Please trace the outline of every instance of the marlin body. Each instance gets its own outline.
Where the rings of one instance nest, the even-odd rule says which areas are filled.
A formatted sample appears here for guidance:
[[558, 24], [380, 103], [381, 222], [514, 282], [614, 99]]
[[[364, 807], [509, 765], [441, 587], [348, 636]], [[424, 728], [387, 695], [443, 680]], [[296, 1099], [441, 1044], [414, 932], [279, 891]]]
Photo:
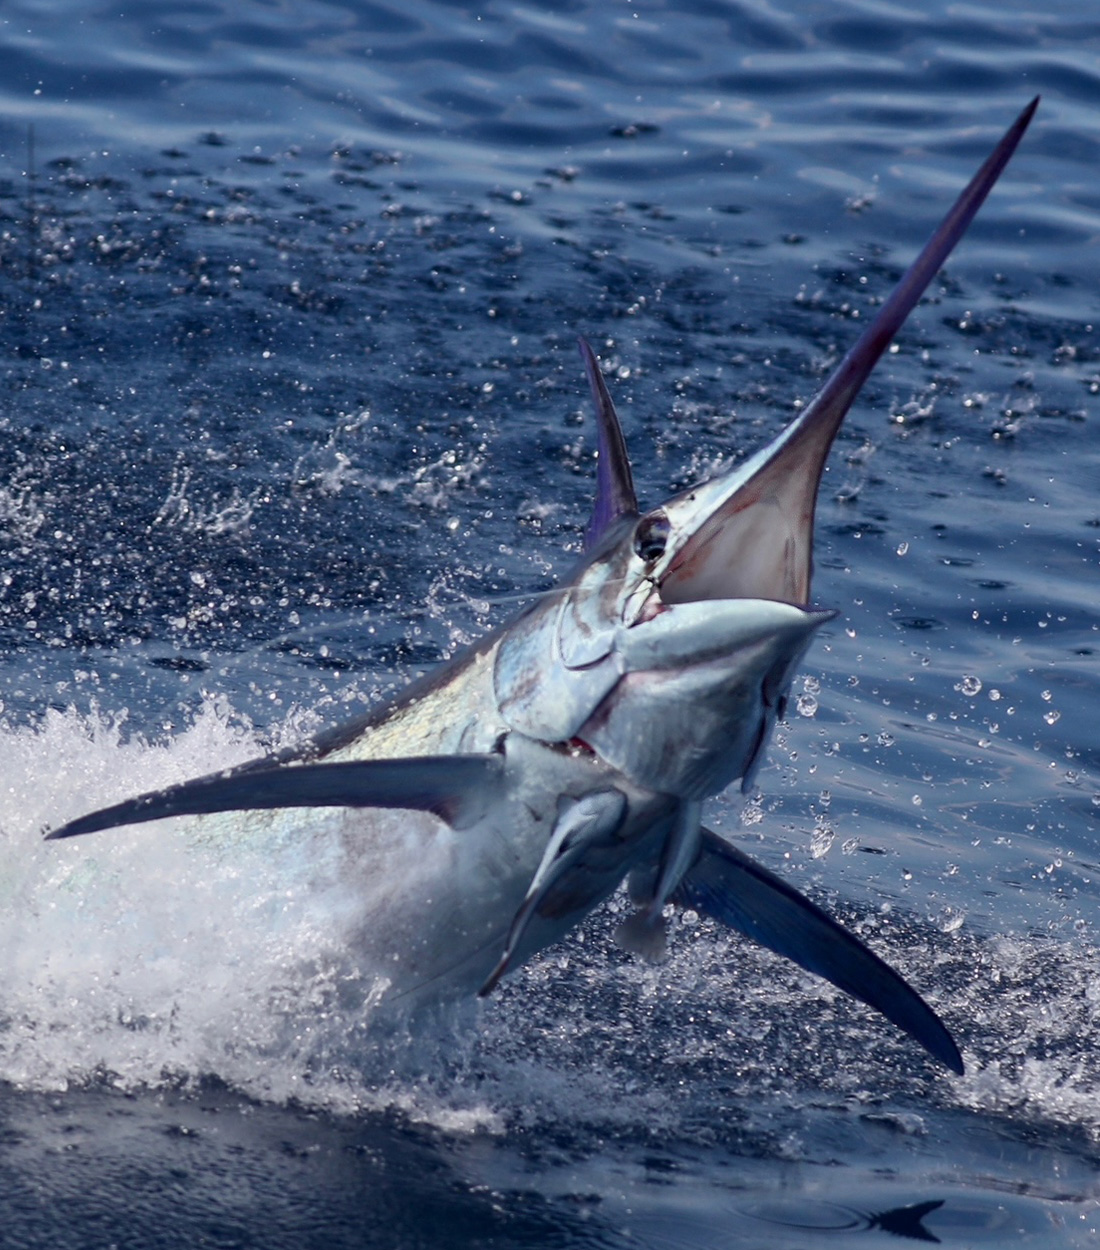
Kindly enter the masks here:
[[[943, 1023], [902, 977], [790, 885], [702, 826], [702, 804], [733, 783], [750, 787], [800, 660], [819, 626], [836, 614], [810, 607], [813, 524], [819, 483], [833, 437], [868, 374], [968, 226], [1017, 146], [1038, 103], [1034, 101], [1007, 132], [866, 330], [807, 408], [776, 440], [737, 468], [643, 513], [636, 499], [622, 432], [594, 355], [580, 342], [599, 426], [598, 492], [583, 559], [573, 578], [367, 718], [323, 733], [302, 747], [132, 799], [72, 821], [47, 835], [56, 839], [173, 816], [196, 815], [223, 825], [255, 847], [274, 833], [338, 845], [348, 887], [363, 901], [349, 940], [383, 971], [381, 997], [399, 1001], [490, 992], [502, 976], [562, 937], [627, 878], [636, 910], [615, 934], [625, 948], [653, 958], [664, 952], [666, 905], [693, 907], [791, 959], [880, 1011], [955, 1073], [964, 1071], [959, 1051]], [[402, 862], [401, 884], [383, 870], [387, 854]]]

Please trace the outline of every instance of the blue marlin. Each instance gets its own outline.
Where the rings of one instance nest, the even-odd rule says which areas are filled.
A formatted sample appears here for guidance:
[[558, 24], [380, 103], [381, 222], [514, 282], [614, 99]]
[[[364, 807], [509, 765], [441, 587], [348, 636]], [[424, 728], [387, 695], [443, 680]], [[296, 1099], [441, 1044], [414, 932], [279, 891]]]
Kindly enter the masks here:
[[[570, 579], [363, 719], [322, 732], [302, 746], [121, 802], [67, 823], [46, 835], [56, 840], [169, 817], [200, 816], [254, 847], [268, 837], [337, 839], [350, 883], [364, 892], [356, 940], [381, 971], [381, 1000], [489, 994], [502, 978], [564, 935], [627, 880], [635, 912], [615, 933], [622, 946], [653, 959], [663, 954], [669, 905], [704, 913], [825, 979], [882, 1013], [952, 1071], [963, 1073], [961, 1054], [944, 1024], [914, 989], [866, 946], [787, 882], [702, 825], [702, 806], [733, 783], [750, 788], [802, 657], [818, 629], [836, 613], [811, 606], [813, 524], [820, 478], [836, 431], [874, 365], [965, 231], [1012, 155], [1035, 111], [1036, 99], [1005, 134], [867, 328], [812, 401], [773, 442], [733, 469], [644, 513], [638, 505], [622, 431], [597, 360], [583, 339], [580, 346], [598, 417], [598, 487], [584, 556]], [[383, 854], [409, 864], [407, 877], [379, 894], [376, 879]]]

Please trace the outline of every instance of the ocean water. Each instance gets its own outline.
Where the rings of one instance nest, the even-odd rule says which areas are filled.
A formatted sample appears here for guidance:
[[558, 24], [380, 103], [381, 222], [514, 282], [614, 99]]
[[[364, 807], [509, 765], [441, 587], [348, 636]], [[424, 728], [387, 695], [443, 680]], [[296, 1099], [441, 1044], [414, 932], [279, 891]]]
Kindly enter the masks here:
[[[1087, 1246], [1100, 1241], [1100, 732], [1100, 501], [1100, 22], [1088, 3], [591, 3], [94, 2], [13, 0], [0, 11], [0, 776], [0, 1226], [12, 1246], [861, 1246], [932, 1240], [948, 1246]], [[387, 1050], [342, 996], [329, 897], [311, 892], [307, 858], [254, 856], [235, 874], [214, 869], [168, 828], [123, 830], [77, 844], [42, 844], [42, 828], [136, 791], [226, 765], [361, 711], [508, 615], [572, 563], [591, 501], [595, 439], [574, 335], [585, 332], [603, 358], [648, 504], [712, 473], [771, 437], [811, 395], [1010, 120], [1037, 91], [1044, 97], [1031, 131], [978, 220], [871, 379], [834, 448], [819, 507], [815, 598], [841, 612], [810, 651], [753, 799], [712, 803], [707, 820], [827, 905], [925, 992], [960, 1041], [968, 1075], [946, 1076], [886, 1023], [790, 966], [702, 923], [675, 922], [669, 962], [646, 968], [613, 948], [614, 903], [471, 1012]]]

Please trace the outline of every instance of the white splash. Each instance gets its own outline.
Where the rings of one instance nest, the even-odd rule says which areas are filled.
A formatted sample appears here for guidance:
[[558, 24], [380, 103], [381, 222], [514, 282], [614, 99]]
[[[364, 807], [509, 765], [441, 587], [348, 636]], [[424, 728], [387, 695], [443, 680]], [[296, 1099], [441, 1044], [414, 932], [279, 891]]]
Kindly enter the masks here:
[[0, 729], [0, 758], [7, 783], [0, 797], [0, 945], [6, 973], [0, 995], [0, 1077], [22, 1087], [47, 1090], [106, 1076], [127, 1088], [214, 1074], [260, 1096], [287, 1099], [308, 1083], [334, 1036], [362, 1029], [370, 987], [355, 996], [355, 1017], [332, 1026], [349, 974], [341, 941], [350, 904], [333, 865], [318, 861], [316, 843], [224, 846], [210, 838], [187, 837], [184, 821], [111, 831], [110, 835], [64, 843], [43, 842], [43, 828], [123, 797], [243, 761], [261, 753], [261, 746], [220, 701], [208, 700], [188, 730], [162, 745], [124, 738], [117, 719], [51, 711], [39, 726]]
[[[125, 735], [123, 718], [52, 711], [36, 727], [0, 725], [0, 959], [0, 1079], [25, 1089], [56, 1090], [103, 1079], [128, 1090], [187, 1083], [212, 1075], [257, 1098], [280, 1103], [294, 1099], [338, 1111], [388, 1107], [452, 1130], [494, 1130], [506, 1118], [533, 1114], [676, 1119], [677, 1092], [717, 1080], [748, 1107], [778, 1082], [844, 1092], [850, 1080], [888, 1096], [935, 1081], [937, 1104], [1075, 1125], [1100, 1140], [1095, 1054], [1100, 1008], [1093, 986], [1096, 952], [1084, 941], [1018, 937], [1010, 941], [875, 922], [864, 938], [924, 990], [962, 1037], [970, 1074], [961, 1081], [908, 1073], [911, 1043], [827, 986], [691, 917], [677, 924], [669, 963], [657, 971], [624, 961], [605, 938], [613, 918], [598, 918], [517, 978], [486, 1008], [449, 1008], [417, 1039], [383, 1030], [372, 1016], [373, 974], [348, 962], [347, 936], [362, 919], [364, 900], [343, 882], [337, 857], [325, 855], [323, 830], [303, 844], [276, 838], [221, 843], [189, 834], [187, 821], [151, 824], [62, 843], [44, 843], [41, 830], [97, 806], [251, 758], [265, 748], [224, 702], [209, 698], [185, 732], [158, 744]], [[397, 852], [379, 864], [378, 891], [394, 889], [411, 869]], [[822, 1020], [808, 1050], [791, 1043], [815, 1012]], [[836, 1047], [851, 1051], [852, 1063], [836, 1068]], [[575, 1108], [562, 1095], [566, 1087], [579, 1094]]]

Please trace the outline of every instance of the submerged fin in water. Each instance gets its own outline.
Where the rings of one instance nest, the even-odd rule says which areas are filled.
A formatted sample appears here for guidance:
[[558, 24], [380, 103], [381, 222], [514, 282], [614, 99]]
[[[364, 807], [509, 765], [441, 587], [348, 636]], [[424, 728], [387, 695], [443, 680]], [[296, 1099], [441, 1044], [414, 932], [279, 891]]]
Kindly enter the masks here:
[[899, 1238], [938, 1244], [942, 1244], [941, 1239], [925, 1228], [923, 1222], [926, 1217], [944, 1206], [944, 1199], [922, 1202], [867, 1215], [868, 1229], [878, 1229]]

